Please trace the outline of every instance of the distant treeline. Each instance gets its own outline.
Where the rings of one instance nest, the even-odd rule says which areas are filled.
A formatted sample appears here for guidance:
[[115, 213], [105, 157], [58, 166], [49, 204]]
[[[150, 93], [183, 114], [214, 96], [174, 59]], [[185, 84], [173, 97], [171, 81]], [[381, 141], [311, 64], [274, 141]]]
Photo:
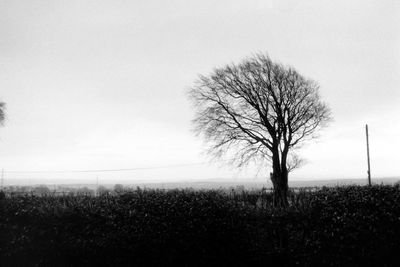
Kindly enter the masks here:
[[[149, 188], [137, 186], [128, 186], [120, 184], [116, 184], [108, 187], [101, 185], [90, 188], [88, 186], [78, 187], [61, 186], [57, 185], [53, 186], [44, 185], [28, 186], [7, 186], [0, 190], [4, 194], [7, 196], [26, 195], [43, 196], [79, 196], [77, 195], [94, 196], [115, 195], [143, 190], [153, 190]], [[273, 189], [265, 187], [258, 189], [256, 188], [248, 189], [243, 185], [236, 185], [238, 186], [221, 187], [214, 189], [222, 193], [229, 194], [236, 194], [241, 193], [245, 194], [252, 193], [262, 194], [272, 192]], [[292, 192], [307, 191], [315, 191], [322, 187], [294, 187], [290, 189]], [[201, 189], [188, 187], [183, 189], [191, 191], [203, 191], [208, 189]], [[168, 191], [177, 189], [167, 189], [156, 188], [157, 190]]]
[[8, 186], [4, 187], [1, 191], [6, 195], [25, 195], [46, 196], [69, 195], [73, 196], [75, 195], [98, 196], [110, 194], [119, 194], [125, 192], [134, 190], [133, 188], [121, 185], [122, 184], [116, 184], [112, 187], [108, 188], [104, 186], [100, 185], [94, 189], [87, 186], [79, 187], [60, 186], [58, 185], [50, 186], [46, 185], [24, 186]]

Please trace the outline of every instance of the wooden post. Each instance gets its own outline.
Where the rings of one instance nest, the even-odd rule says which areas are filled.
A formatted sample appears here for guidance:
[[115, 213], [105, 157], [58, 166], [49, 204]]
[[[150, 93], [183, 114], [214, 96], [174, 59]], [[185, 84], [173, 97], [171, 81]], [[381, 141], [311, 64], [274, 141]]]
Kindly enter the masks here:
[[97, 175], [96, 180], [96, 192], [95, 194], [98, 198], [99, 194], [99, 179]]
[[369, 137], [368, 130], [368, 126], [366, 123], [366, 136], [367, 148], [367, 152], [368, 168], [368, 172], [367, 170], [368, 176], [368, 183], [370, 187], [371, 185], [371, 177], [370, 166], [370, 162], [369, 145]]

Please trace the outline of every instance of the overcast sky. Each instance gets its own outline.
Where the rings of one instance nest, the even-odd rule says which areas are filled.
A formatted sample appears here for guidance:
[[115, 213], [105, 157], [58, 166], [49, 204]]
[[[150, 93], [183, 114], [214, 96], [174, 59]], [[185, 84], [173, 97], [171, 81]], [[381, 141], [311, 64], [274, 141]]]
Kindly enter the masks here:
[[[202, 152], [204, 145], [191, 131], [191, 123], [194, 113], [185, 93], [200, 74], [207, 74], [214, 68], [240, 60], [257, 52], [266, 52], [273, 60], [295, 67], [300, 73], [319, 82], [321, 96], [332, 108], [334, 120], [321, 134], [321, 138], [303, 147], [299, 152], [309, 163], [291, 174], [291, 179], [366, 178], [365, 124], [369, 123], [372, 176], [377, 177], [400, 176], [400, 1], [248, 1], [172, 1], [152, 0], [120, 1], [0, 0], [0, 100], [7, 103], [5, 126], [0, 129], [0, 168], [4, 168], [8, 179], [20, 177], [42, 177], [42, 174], [8, 174], [9, 171], [110, 169], [151, 167], [198, 163], [209, 160]], [[217, 164], [205, 164], [175, 168], [85, 175], [100, 175], [101, 179], [122, 178], [131, 180], [166, 181], [186, 179], [191, 181], [214, 178], [262, 180], [269, 170], [266, 166], [256, 177], [257, 169], [251, 168], [239, 171], [232, 167], [221, 167]], [[60, 178], [60, 174], [45, 174], [52, 179]], [[69, 177], [80, 178], [84, 174], [70, 174]]]

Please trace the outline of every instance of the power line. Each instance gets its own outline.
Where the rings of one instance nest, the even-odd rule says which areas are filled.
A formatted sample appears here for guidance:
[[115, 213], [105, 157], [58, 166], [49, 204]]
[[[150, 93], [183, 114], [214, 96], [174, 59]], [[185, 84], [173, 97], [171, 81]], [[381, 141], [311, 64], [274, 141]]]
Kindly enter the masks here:
[[192, 166], [208, 164], [208, 162], [201, 162], [197, 163], [180, 164], [170, 165], [161, 166], [147, 167], [136, 167], [132, 168], [110, 169], [102, 169], [80, 170], [48, 170], [16, 171], [4, 171], [7, 173], [12, 173], [21, 174], [25, 173], [29, 174], [38, 173], [88, 173], [109, 172], [115, 172], [130, 171], [145, 170], [158, 169], [177, 168], [189, 166]]

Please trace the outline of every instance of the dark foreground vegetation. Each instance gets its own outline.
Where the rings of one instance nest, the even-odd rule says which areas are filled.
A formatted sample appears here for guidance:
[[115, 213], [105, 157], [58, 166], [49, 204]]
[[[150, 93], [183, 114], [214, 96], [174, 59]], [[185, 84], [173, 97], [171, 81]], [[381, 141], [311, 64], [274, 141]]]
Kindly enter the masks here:
[[149, 266], [184, 265], [189, 266], [220, 265], [319, 266], [395, 266], [400, 256], [400, 186], [362, 186], [325, 188], [312, 192], [298, 192], [290, 194], [290, 207], [286, 209], [274, 209], [271, 204], [271, 195], [258, 192], [225, 193], [218, 191], [200, 191], [178, 190], [165, 191], [151, 190], [138, 190], [117, 195], [104, 195], [99, 197], [83, 196], [0, 196], [0, 266]]

